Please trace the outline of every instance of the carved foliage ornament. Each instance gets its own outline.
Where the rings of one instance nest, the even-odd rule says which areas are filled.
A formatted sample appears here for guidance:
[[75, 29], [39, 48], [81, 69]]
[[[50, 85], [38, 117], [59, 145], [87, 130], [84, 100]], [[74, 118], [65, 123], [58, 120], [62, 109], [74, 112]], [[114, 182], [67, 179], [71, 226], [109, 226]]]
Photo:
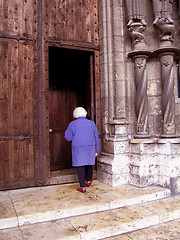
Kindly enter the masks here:
[[146, 63], [146, 59], [142, 58], [138, 58], [136, 61], [136, 68], [140, 69], [144, 67]]

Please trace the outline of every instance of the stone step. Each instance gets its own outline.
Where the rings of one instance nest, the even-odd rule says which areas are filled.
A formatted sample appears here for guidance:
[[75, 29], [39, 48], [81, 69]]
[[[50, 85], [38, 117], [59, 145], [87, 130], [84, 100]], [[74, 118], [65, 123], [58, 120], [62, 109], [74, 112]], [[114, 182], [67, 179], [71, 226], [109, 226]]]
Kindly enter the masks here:
[[76, 190], [79, 185], [76, 183], [72, 184], [56, 185], [51, 186], [22, 189], [7, 191], [0, 191], [0, 229], [8, 228], [49, 221], [81, 215], [120, 208], [165, 198], [170, 196], [170, 190], [159, 187], [139, 188], [129, 185], [125, 185], [118, 187], [111, 187], [96, 180], [87, 190], [85, 194], [81, 193]]
[[111, 237], [105, 238], [103, 239], [110, 240], [179, 240], [180, 238], [180, 219], [172, 221], [170, 221], [165, 223], [150, 227], [139, 230], [134, 231], [119, 235]]
[[[109, 238], [113, 240], [122, 239], [120, 240], [155, 239], [168, 239], [174, 240], [179, 238], [160, 238], [155, 236], [163, 229], [161, 224], [166, 223], [164, 230], [169, 232], [168, 225], [169, 227], [172, 220], [171, 227], [174, 232], [170, 234], [179, 234], [180, 218], [180, 196], [175, 196], [164, 199], [148, 202], [141, 203], [137, 205], [127, 206], [115, 209], [82, 215], [40, 223], [30, 224], [17, 227], [0, 230], [0, 235], [2, 240], [22, 240], [26, 239], [31, 240], [38, 240], [42, 239], [47, 240], [74, 239], [83, 240], [93, 240]], [[147, 237], [143, 238], [137, 234], [142, 232]], [[154, 236], [154, 238], [150, 237]]]

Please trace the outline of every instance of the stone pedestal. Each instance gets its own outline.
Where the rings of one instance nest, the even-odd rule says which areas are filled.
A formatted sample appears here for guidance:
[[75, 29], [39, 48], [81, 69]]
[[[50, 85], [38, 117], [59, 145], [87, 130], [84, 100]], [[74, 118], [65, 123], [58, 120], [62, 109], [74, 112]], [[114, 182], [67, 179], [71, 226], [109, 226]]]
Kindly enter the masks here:
[[[104, 152], [98, 160], [97, 169], [97, 179], [107, 184], [112, 186], [116, 186], [120, 185], [127, 184], [129, 179], [129, 155], [127, 154], [115, 154], [117, 155], [111, 154], [104, 154]], [[121, 142], [121, 146], [123, 147], [122, 144]]]
[[169, 188], [170, 188], [170, 179], [174, 177], [180, 176], [180, 166], [179, 161], [180, 161], [179, 157], [180, 151], [180, 137], [175, 139], [133, 139], [129, 142], [131, 142], [131, 154], [129, 167], [130, 171], [129, 183], [136, 186], [141, 187], [146, 187], [154, 184]]

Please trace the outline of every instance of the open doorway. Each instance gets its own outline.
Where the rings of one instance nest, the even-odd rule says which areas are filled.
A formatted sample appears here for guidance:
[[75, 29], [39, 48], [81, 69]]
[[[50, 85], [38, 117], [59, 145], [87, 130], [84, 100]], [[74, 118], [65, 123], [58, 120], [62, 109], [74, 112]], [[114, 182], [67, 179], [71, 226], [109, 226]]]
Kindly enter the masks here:
[[53, 47], [49, 47], [49, 122], [50, 164], [50, 171], [68, 169], [72, 168], [71, 157], [71, 143], [67, 142], [64, 138], [64, 133], [68, 125], [73, 119], [72, 113], [74, 109], [78, 106], [82, 106], [87, 110], [88, 114], [88, 118], [93, 120], [94, 114], [94, 104], [93, 100], [94, 90], [94, 82], [93, 59], [93, 52], [63, 48]]

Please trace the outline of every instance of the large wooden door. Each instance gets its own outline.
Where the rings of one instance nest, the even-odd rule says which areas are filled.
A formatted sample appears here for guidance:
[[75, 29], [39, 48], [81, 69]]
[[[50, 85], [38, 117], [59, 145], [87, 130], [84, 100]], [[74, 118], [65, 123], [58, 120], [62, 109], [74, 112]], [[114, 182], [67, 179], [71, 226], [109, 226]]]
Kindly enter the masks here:
[[[98, 0], [91, 0], [86, 1], [82, 0], [42, 0], [21, 1], [1, 0], [0, 22], [0, 56], [1, 60], [0, 71], [0, 150], [1, 154], [0, 159], [0, 190], [32, 186], [39, 186], [45, 184], [49, 184], [50, 173], [49, 168], [49, 134], [50, 136], [50, 144], [54, 149], [50, 147], [51, 159], [51, 169], [70, 168], [70, 160], [65, 161], [61, 159], [70, 159], [69, 151], [67, 145], [63, 145], [64, 138], [60, 134], [67, 126], [72, 119], [72, 111], [76, 104], [81, 105], [87, 109], [89, 116], [93, 117], [94, 113], [90, 93], [92, 89], [89, 89], [90, 83], [93, 79], [90, 75], [90, 68], [89, 61], [94, 53], [95, 81], [97, 86], [99, 81], [98, 70], [99, 47], [98, 24]], [[73, 52], [69, 53], [64, 50], [59, 51], [60, 47], [78, 48], [85, 51]], [[96, 107], [96, 117], [100, 115], [100, 98], [99, 91], [96, 90], [96, 96], [98, 95]], [[49, 61], [49, 50], [50, 46], [56, 46], [54, 51], [50, 51], [51, 56]], [[52, 134], [48, 131], [50, 127], [57, 129]], [[51, 112], [49, 114], [49, 105], [53, 107]], [[100, 122], [100, 117], [98, 117], [96, 123]], [[48, 87], [49, 81], [52, 86]]]
[[71, 143], [66, 141], [64, 138], [64, 134], [66, 129], [68, 125], [73, 119], [73, 111], [77, 106], [81, 106], [86, 108], [88, 112], [88, 117], [92, 119], [92, 114], [94, 106], [93, 101], [94, 92], [93, 83], [93, 70], [92, 53], [78, 50], [57, 48], [53, 47], [49, 49], [49, 73], [50, 84], [49, 97], [49, 122], [50, 156], [50, 169], [55, 170], [68, 169], [72, 167], [71, 152]]

